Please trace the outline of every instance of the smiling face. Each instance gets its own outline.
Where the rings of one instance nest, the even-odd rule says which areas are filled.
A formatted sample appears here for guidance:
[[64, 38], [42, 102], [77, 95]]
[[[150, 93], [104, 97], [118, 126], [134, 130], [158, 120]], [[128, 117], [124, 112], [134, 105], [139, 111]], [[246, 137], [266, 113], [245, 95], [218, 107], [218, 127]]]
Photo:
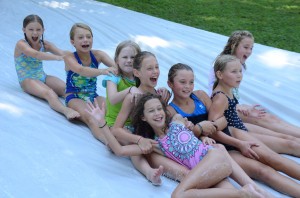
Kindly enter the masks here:
[[240, 62], [236, 58], [236, 60], [228, 62], [223, 72], [220, 72], [219, 76], [220, 80], [221, 78], [225, 84], [229, 87], [239, 87], [240, 84], [242, 80], [243, 75], [242, 74], [242, 67]]
[[92, 49], [93, 39], [92, 33], [88, 30], [80, 27], [77, 27], [74, 31], [74, 37], [71, 41], [72, 45], [75, 47], [77, 51], [85, 52], [89, 52]]
[[246, 64], [245, 63], [248, 57], [249, 58], [252, 53], [253, 46], [254, 42], [252, 38], [248, 37], [246, 37], [242, 39], [235, 50], [235, 51], [234, 55], [238, 58], [239, 58], [241, 63], [244, 64]]
[[29, 43], [38, 43], [40, 39], [44, 32], [44, 29], [40, 23], [36, 21], [32, 22], [31, 22], [27, 24], [25, 28], [23, 28], [23, 32], [25, 33]]
[[120, 53], [116, 59], [116, 62], [119, 67], [121, 70], [123, 75], [128, 77], [131, 76], [132, 76], [133, 70], [133, 65], [134, 57], [136, 56], [137, 52], [132, 46], [126, 46], [128, 47], [124, 47], [120, 52]]
[[155, 98], [151, 98], [153, 99], [149, 99], [144, 105], [144, 108], [142, 120], [146, 122], [152, 127], [155, 132], [158, 131], [159, 131], [165, 127], [165, 124], [166, 114], [163, 108], [163, 106], [159, 99]]
[[138, 77], [140, 79], [141, 83], [140, 87], [141, 86], [143, 87], [147, 90], [148, 88], [149, 90], [154, 89], [154, 88], [157, 84], [158, 78], [160, 74], [159, 66], [157, 61], [155, 57], [153, 56], [147, 56], [142, 60], [140, 70], [134, 69], [134, 75]]
[[194, 89], [194, 74], [192, 70], [191, 70], [182, 69], [177, 71], [175, 77], [173, 78], [173, 82], [168, 81], [168, 84], [169, 86], [172, 90], [174, 94], [174, 96], [181, 98], [189, 98], [190, 96], [190, 95]]

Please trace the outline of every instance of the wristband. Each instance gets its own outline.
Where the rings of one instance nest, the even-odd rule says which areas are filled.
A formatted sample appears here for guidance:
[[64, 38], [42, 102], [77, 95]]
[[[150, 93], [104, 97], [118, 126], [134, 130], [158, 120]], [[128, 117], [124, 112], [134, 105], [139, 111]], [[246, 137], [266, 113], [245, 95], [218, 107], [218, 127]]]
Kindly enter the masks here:
[[131, 93], [132, 85], [129, 89], [129, 92], [127, 93]]
[[99, 128], [104, 128], [107, 124], [107, 122], [104, 122], [106, 123], [102, 126], [99, 126]]
[[200, 131], [199, 138], [202, 133], [203, 131], [202, 125], [201, 127], [200, 123], [195, 124], [200, 128]]
[[141, 135], [140, 137], [136, 143], [137, 144], [138, 144], [142, 137]]

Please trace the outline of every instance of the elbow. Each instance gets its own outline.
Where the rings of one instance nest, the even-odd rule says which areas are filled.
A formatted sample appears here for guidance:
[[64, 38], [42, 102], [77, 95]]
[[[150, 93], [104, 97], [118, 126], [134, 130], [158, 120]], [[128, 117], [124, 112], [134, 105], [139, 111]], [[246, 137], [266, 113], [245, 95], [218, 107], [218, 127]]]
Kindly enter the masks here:
[[109, 99], [109, 101], [112, 105], [116, 105], [118, 102], [112, 97], [107, 98]]

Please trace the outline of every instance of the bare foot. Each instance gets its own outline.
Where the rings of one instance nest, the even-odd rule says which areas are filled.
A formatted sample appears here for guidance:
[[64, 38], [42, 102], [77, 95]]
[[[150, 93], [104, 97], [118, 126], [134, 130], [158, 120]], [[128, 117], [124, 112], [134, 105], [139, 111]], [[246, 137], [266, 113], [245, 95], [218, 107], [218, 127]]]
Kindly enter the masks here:
[[159, 166], [159, 168], [157, 169], [152, 169], [152, 170], [148, 172], [147, 177], [147, 178], [153, 185], [157, 186], [161, 185], [162, 182], [160, 176], [161, 178], [161, 176], [163, 172], [163, 166]]
[[65, 115], [68, 120], [74, 119], [80, 117], [80, 114], [76, 111], [68, 107], [66, 107], [63, 114]]
[[243, 195], [242, 197], [249, 198], [264, 198], [264, 195], [263, 195], [257, 191], [256, 190], [254, 186], [252, 185], [254, 184], [248, 184], [244, 186], [243, 186], [241, 190]]

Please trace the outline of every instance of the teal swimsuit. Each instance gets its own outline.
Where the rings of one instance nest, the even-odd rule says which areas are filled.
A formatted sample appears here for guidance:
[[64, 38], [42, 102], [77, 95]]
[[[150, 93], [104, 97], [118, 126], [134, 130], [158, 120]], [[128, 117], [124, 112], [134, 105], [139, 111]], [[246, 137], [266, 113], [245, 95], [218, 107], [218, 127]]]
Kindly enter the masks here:
[[[26, 79], [28, 78], [43, 81], [41, 82], [45, 83], [47, 75], [45, 73], [43, 69], [43, 67], [42, 60], [37, 59], [29, 56], [26, 56], [23, 52], [21, 55], [15, 58], [15, 66], [18, 78], [20, 84]], [[44, 46], [42, 41], [40, 41], [41, 47], [39, 51], [44, 52], [45, 50]]]

